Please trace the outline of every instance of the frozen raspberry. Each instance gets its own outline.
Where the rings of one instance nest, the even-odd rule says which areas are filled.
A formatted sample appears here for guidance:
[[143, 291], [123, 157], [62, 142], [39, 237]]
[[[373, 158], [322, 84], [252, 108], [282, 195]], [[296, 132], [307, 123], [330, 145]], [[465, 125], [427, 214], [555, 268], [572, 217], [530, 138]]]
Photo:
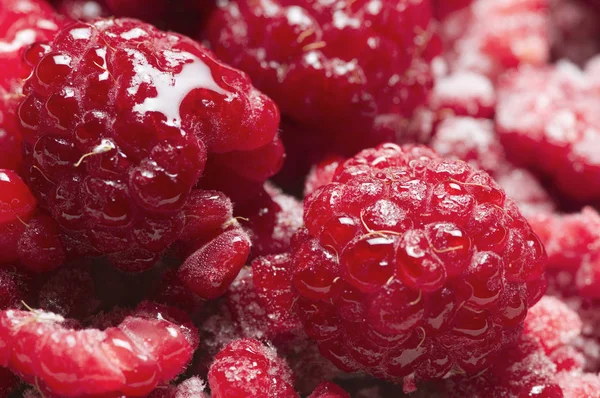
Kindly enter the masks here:
[[308, 398], [350, 398], [350, 395], [340, 387], [334, 383], [330, 382], [322, 382], [317, 387]]
[[551, 26], [552, 54], [554, 59], [567, 59], [577, 64], [581, 65], [600, 52], [600, 11], [580, 0], [551, 0]]
[[309, 336], [318, 342], [322, 354], [343, 370], [368, 372], [377, 377], [394, 381], [404, 380], [406, 389], [411, 391], [412, 381], [443, 377], [448, 371], [475, 373], [487, 367], [506, 344], [517, 337], [527, 310], [543, 294], [544, 248], [514, 204], [485, 172], [472, 169], [466, 162], [443, 159], [427, 147], [384, 144], [375, 149], [365, 150], [338, 167], [332, 183], [321, 187], [305, 200], [305, 229], [298, 232], [293, 241], [293, 282], [298, 295], [296, 309]]
[[13, 171], [4, 169], [0, 169], [0, 263], [8, 263], [16, 261], [19, 257], [18, 248], [18, 242], [25, 229], [27, 222], [33, 217], [36, 210], [37, 202], [30, 190], [20, 177]]
[[464, 116], [470, 116], [476, 118], [489, 118], [493, 117], [496, 103], [496, 97], [494, 87], [491, 81], [483, 75], [466, 70], [464, 71], [458, 71], [452, 74], [440, 77], [436, 81], [429, 101], [429, 105], [436, 114], [438, 119], [443, 119], [449, 115]]
[[205, 390], [205, 384], [199, 377], [192, 377], [175, 386], [159, 387], [148, 396], [148, 398], [209, 398], [208, 394]]
[[160, 276], [159, 281], [151, 293], [151, 299], [156, 302], [179, 308], [191, 315], [198, 314], [204, 306], [205, 301], [187, 288], [185, 284], [178, 278], [176, 269], [169, 269]]
[[[24, 88], [25, 97], [19, 108], [30, 186], [61, 227], [67, 247], [85, 255], [107, 255], [113, 263], [128, 271], [139, 271], [151, 267], [163, 251], [179, 238], [185, 227], [185, 207], [192, 190], [200, 180], [200, 188], [208, 187], [217, 170], [220, 180], [239, 179], [258, 186], [278, 170], [283, 152], [266, 158], [262, 152], [280, 144], [276, 136], [279, 113], [274, 103], [252, 87], [246, 75], [217, 61], [208, 50], [186, 37], [160, 31], [135, 19], [98, 20], [92, 24], [77, 22], [63, 29], [50, 44], [37, 44], [45, 48]], [[253, 166], [255, 161], [264, 166], [259, 169]]]
[[302, 218], [303, 208], [302, 203], [292, 196], [284, 194], [279, 188], [267, 183], [263, 192], [244, 204], [236, 207], [236, 215], [241, 217], [241, 224], [246, 227], [252, 242], [251, 259], [261, 256], [283, 253], [289, 251], [291, 237], [303, 224]]
[[413, 2], [403, 0], [318, 2], [303, 0], [280, 0], [265, 2], [251, 2], [229, 0], [218, 3], [219, 8], [211, 15], [207, 29], [207, 35], [218, 56], [249, 73], [257, 87], [275, 99], [285, 116], [302, 127], [296, 131], [284, 128], [283, 135], [307, 134], [300, 139], [317, 142], [312, 151], [334, 152], [350, 155], [368, 146], [387, 141], [406, 140], [404, 128], [416, 107], [425, 103], [432, 81], [430, 62], [439, 51], [439, 44], [434, 32], [433, 10], [429, 0]]
[[17, 249], [20, 263], [29, 270], [35, 272], [46, 272], [57, 268], [66, 260], [66, 254], [60, 238], [60, 233], [59, 228], [55, 220], [48, 216], [41, 215], [29, 220], [19, 240]]
[[37, 40], [46, 40], [53, 37], [62, 22], [55, 17], [52, 9], [45, 1], [37, 0], [1, 0], [0, 5], [0, 62], [2, 69], [0, 76], [0, 168], [18, 170], [21, 166], [21, 140], [16, 113], [21, 96], [23, 81], [31, 72], [31, 67], [23, 60], [22, 51], [30, 44]]
[[451, 71], [470, 71], [482, 74], [494, 80], [504, 71], [522, 64], [543, 65], [549, 60], [550, 42], [548, 0], [475, 0], [470, 8], [451, 15], [443, 23], [442, 34], [447, 48], [446, 55]]
[[466, 161], [474, 167], [481, 168], [489, 172], [503, 189], [509, 197], [517, 203], [522, 213], [526, 215], [553, 211], [555, 207], [553, 200], [549, 194], [535, 177], [525, 169], [517, 168], [506, 161], [506, 155], [493, 127], [492, 121], [484, 119], [477, 119], [466, 117], [449, 117], [438, 125], [436, 133], [430, 144], [438, 153], [446, 157], [451, 157]]
[[92, 329], [73, 330], [63, 326], [64, 318], [55, 314], [36, 310], [31, 312], [14, 310], [0, 311], [0, 365], [6, 366], [27, 381], [60, 396], [71, 397], [120, 393], [130, 396], [146, 396], [159, 384], [170, 380], [180, 373], [191, 358], [195, 342], [188, 339], [190, 323], [180, 326], [170, 320], [168, 308], [155, 308], [153, 312], [148, 312], [152, 307], [146, 306], [127, 318], [117, 327], [111, 327], [103, 331]]
[[54, 6], [59, 13], [75, 20], [89, 21], [103, 17], [108, 17], [110, 13], [103, 1], [91, 0], [60, 0], [55, 2]]
[[560, 386], [563, 392], [565, 398], [600, 398], [600, 376], [596, 374], [574, 374], [566, 372], [562, 372], [557, 375], [556, 380]]
[[331, 183], [337, 167], [344, 161], [344, 158], [336, 156], [332, 156], [320, 162], [312, 167], [310, 172], [306, 178], [304, 189], [304, 197], [308, 196], [317, 189], [322, 186]]
[[558, 65], [541, 68], [522, 68], [503, 77], [498, 86], [497, 131], [510, 160], [520, 165], [534, 169], [550, 178], [560, 191], [569, 198], [582, 201], [597, 200], [600, 196], [600, 163], [596, 157], [597, 131], [600, 121], [596, 109], [600, 104], [597, 94], [598, 90], [584, 72], [572, 64], [561, 61]]
[[49, 277], [39, 289], [38, 294], [38, 305], [42, 310], [60, 315], [64, 317], [81, 319], [91, 315], [97, 311], [100, 303], [95, 294], [94, 282], [91, 274], [89, 270], [84, 268], [80, 269], [76, 268], [64, 268], [59, 270], [53, 275]]
[[20, 307], [22, 301], [27, 299], [31, 286], [29, 277], [13, 267], [2, 267], [0, 270], [0, 310]]
[[274, 347], [262, 345], [259, 341], [251, 339], [235, 340], [217, 354], [209, 370], [208, 377], [212, 398], [243, 398], [250, 397], [263, 398], [276, 397], [280, 398], [293, 397], [298, 397], [293, 388], [293, 376], [290, 369], [283, 359], [279, 358]]

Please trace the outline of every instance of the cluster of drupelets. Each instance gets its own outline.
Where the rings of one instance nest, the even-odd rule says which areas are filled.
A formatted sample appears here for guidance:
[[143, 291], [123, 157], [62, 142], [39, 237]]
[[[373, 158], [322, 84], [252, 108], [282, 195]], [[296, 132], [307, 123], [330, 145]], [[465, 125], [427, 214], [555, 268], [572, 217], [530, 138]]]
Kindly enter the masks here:
[[0, 0], [0, 397], [295, 398], [381, 398], [402, 396], [464, 398], [600, 398], [600, 215], [595, 208], [600, 202], [600, 54], [600, 0], [577, 0]]

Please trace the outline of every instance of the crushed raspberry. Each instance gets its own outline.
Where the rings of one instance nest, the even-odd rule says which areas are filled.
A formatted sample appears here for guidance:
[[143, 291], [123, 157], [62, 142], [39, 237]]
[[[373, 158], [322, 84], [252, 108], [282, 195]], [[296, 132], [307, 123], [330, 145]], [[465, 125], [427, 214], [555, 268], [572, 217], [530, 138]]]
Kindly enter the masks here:
[[[191, 358], [193, 346], [186, 336], [190, 332], [188, 324], [181, 326], [165, 319], [164, 309], [157, 308], [154, 313], [146, 312], [147, 308], [142, 307], [138, 313], [124, 319], [118, 327], [112, 327], [102, 331], [95, 329], [72, 330], [63, 326], [64, 318], [55, 314], [36, 310], [32, 311], [7, 310], [0, 312], [0, 335], [4, 344], [0, 345], [0, 365], [6, 366], [27, 381], [60, 395], [70, 397], [100, 394], [120, 393], [132, 396], [144, 396], [151, 392], [157, 384], [168, 381], [180, 373]], [[46, 342], [46, 337], [52, 335], [52, 342]]]
[[[109, 257], [114, 264], [127, 271], [141, 271], [152, 266], [164, 250], [177, 240], [185, 227], [184, 210], [191, 193], [206, 168], [218, 168], [221, 179], [240, 178], [259, 184], [276, 172], [282, 157], [268, 159], [275, 164], [239, 177], [238, 171], [253, 164], [264, 148], [278, 142], [276, 137], [279, 114], [275, 104], [251, 86], [246, 75], [217, 61], [208, 50], [189, 39], [173, 33], [166, 33], [136, 20], [108, 19], [91, 24], [80, 22], [65, 27], [38, 58], [34, 73], [24, 85], [25, 97], [19, 109], [30, 185], [43, 205], [58, 222], [70, 250]], [[211, 185], [203, 179], [201, 185]]]
[[245, 398], [250, 396], [259, 398], [276, 397], [298, 397], [293, 388], [293, 376], [286, 362], [277, 356], [277, 352], [273, 347], [263, 345], [259, 341], [251, 339], [244, 339], [231, 342], [217, 354], [209, 370], [208, 377], [212, 398]]
[[90, 21], [99, 18], [108, 17], [110, 13], [103, 1], [91, 0], [59, 0], [55, 2], [54, 7], [56, 8], [57, 12], [70, 18], [75, 20]]
[[597, 157], [595, 147], [598, 135], [596, 130], [600, 123], [596, 109], [599, 104], [594, 86], [586, 74], [574, 65], [567, 62], [562, 62], [554, 66], [539, 68], [523, 68], [502, 78], [499, 84], [497, 114], [496, 124], [498, 133], [510, 160], [520, 165], [534, 169], [550, 178], [555, 186], [568, 198], [583, 201], [596, 200], [600, 195], [600, 184], [595, 176], [600, 173], [600, 162]]
[[338, 167], [333, 182], [318, 189], [305, 200], [305, 228], [295, 236], [293, 246], [293, 282], [298, 295], [295, 307], [309, 336], [318, 342], [322, 354], [343, 370], [352, 371], [362, 370], [384, 379], [405, 381], [440, 378], [453, 369], [473, 374], [487, 367], [504, 346], [517, 336], [527, 310], [543, 293], [542, 277], [545, 257], [543, 246], [512, 202], [485, 172], [474, 170], [462, 161], [443, 160], [429, 148], [386, 144], [374, 149], [365, 150]]
[[[332, 151], [350, 155], [363, 148], [399, 137], [406, 133], [404, 128], [416, 107], [425, 103], [432, 81], [430, 62], [439, 51], [439, 44], [434, 32], [433, 10], [429, 0], [399, 3], [395, 0], [318, 2], [283, 0], [247, 3], [242, 1], [230, 0], [219, 2], [219, 8], [211, 15], [206, 33], [218, 56], [249, 73], [257, 87], [275, 99], [284, 114], [294, 122], [306, 127], [302, 130], [311, 136], [301, 140], [314, 141]], [[323, 149], [313, 145], [312, 151]]]
[[550, 36], [548, 20], [549, 10], [548, 0], [475, 0], [469, 8], [451, 15], [444, 20], [441, 35], [446, 45], [446, 58], [452, 71], [469, 71], [481, 74], [494, 80], [504, 71], [523, 64], [542, 65], [548, 61], [550, 54]]
[[153, 391], [147, 398], [209, 398], [208, 394], [205, 390], [206, 387], [204, 382], [198, 377], [192, 377], [175, 386], [160, 387]]
[[251, 259], [266, 255], [283, 253], [289, 251], [291, 237], [302, 225], [303, 204], [292, 196], [284, 194], [280, 189], [271, 184], [267, 183], [263, 192], [244, 204], [236, 207], [236, 213], [241, 219], [241, 224], [245, 226], [252, 241]]

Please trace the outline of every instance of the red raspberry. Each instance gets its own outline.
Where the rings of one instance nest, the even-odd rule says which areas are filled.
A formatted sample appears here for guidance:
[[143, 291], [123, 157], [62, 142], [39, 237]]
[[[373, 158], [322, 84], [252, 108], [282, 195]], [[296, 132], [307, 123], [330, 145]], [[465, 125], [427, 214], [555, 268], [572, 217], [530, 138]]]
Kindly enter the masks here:
[[350, 398], [350, 395], [339, 386], [331, 382], [321, 382], [317, 387], [311, 394], [308, 398]]
[[264, 398], [276, 397], [281, 398], [298, 397], [293, 388], [293, 376], [290, 369], [283, 359], [279, 358], [274, 347], [262, 345], [259, 341], [251, 339], [235, 340], [217, 354], [209, 370], [208, 377], [212, 398], [245, 398], [249, 397]]
[[209, 394], [205, 392], [205, 383], [197, 377], [192, 377], [175, 386], [170, 386], [160, 387], [153, 391], [147, 398], [209, 398]]
[[490, 173], [504, 190], [509, 198], [515, 201], [523, 214], [530, 215], [542, 212], [549, 212], [554, 210], [555, 205], [552, 199], [534, 175], [524, 169], [516, 168], [506, 160], [506, 155], [500, 142], [494, 131], [492, 120], [463, 117], [449, 117], [438, 125], [436, 133], [430, 144], [441, 155], [467, 161], [471, 166], [483, 169]]
[[390, 140], [403, 139], [404, 129], [416, 107], [425, 103], [432, 81], [430, 62], [440, 49], [434, 33], [433, 11], [429, 0], [416, 2], [403, 0], [318, 2], [305, 0], [280, 0], [265, 2], [251, 2], [229, 0], [218, 3], [219, 8], [211, 15], [207, 29], [207, 35], [218, 56], [249, 73], [256, 85], [277, 101], [284, 115], [305, 128], [309, 135], [301, 138], [317, 142], [319, 150], [338, 152], [350, 155], [365, 147]]
[[188, 338], [191, 322], [182, 326], [170, 320], [171, 309], [142, 305], [133, 315], [125, 318], [118, 327], [111, 327], [103, 331], [95, 329], [71, 330], [62, 325], [64, 318], [58, 315], [35, 310], [31, 312], [14, 310], [0, 311], [0, 366], [6, 366], [27, 381], [60, 396], [71, 397], [120, 393], [131, 396], [147, 396], [158, 384], [167, 382], [179, 374], [190, 360], [196, 341]]
[[600, 11], [580, 0], [551, 0], [551, 22], [552, 54], [554, 59], [567, 59], [580, 65], [600, 52]]
[[294, 286], [298, 293], [296, 308], [308, 335], [318, 342], [322, 354], [343, 370], [352, 371], [363, 370], [377, 377], [395, 381], [405, 379], [407, 389], [411, 389], [412, 380], [440, 378], [451, 370], [475, 373], [487, 367], [506, 344], [517, 337], [527, 310], [543, 294], [544, 248], [514, 204], [485, 172], [474, 170], [462, 161], [444, 160], [427, 147], [386, 144], [362, 152], [339, 166], [332, 183], [321, 187], [305, 200], [305, 228], [295, 236], [293, 244]]
[[22, 59], [23, 49], [36, 40], [47, 40], [54, 36], [62, 22], [55, 17], [52, 9], [46, 2], [39, 0], [1, 0], [0, 5], [0, 63], [2, 67], [2, 73], [0, 77], [0, 168], [18, 170], [21, 166], [21, 141], [16, 113], [21, 94], [23, 80], [30, 74], [31, 69]]
[[597, 95], [600, 86], [595, 86], [589, 77], [574, 65], [566, 62], [562, 62], [554, 66], [542, 68], [522, 68], [503, 77], [499, 83], [497, 114], [497, 131], [508, 155], [509, 159], [520, 165], [532, 168], [548, 176], [561, 192], [569, 198], [582, 201], [596, 200], [600, 198], [600, 161], [596, 155], [595, 147], [598, 136], [596, 129], [600, 126], [600, 119], [596, 110], [600, 103]]
[[550, 39], [548, 19], [548, 0], [475, 0], [469, 9], [453, 14], [443, 22], [442, 35], [447, 46], [446, 57], [452, 71], [472, 71], [485, 75], [493, 80], [504, 71], [522, 64], [543, 65], [548, 61], [550, 49]]
[[572, 374], [565, 372], [557, 374], [557, 382], [561, 387], [565, 398], [595, 398], [600, 397], [600, 376], [593, 374]]
[[322, 186], [329, 184], [332, 180], [338, 167], [344, 160], [342, 157], [332, 156], [313, 166], [306, 179], [304, 190], [304, 196], [306, 197]]
[[[239, 179], [258, 186], [277, 171], [282, 159], [281, 150], [266, 158], [262, 152], [281, 147], [277, 138], [278, 110], [274, 103], [252, 87], [246, 75], [217, 61], [208, 50], [186, 37], [160, 31], [135, 19], [98, 20], [92, 24], [81, 22], [69, 25], [46, 48], [24, 88], [25, 97], [19, 109], [22, 126], [30, 186], [60, 225], [70, 248], [86, 254], [107, 255], [113, 263], [128, 271], [138, 271], [149, 268], [163, 251], [179, 238], [185, 227], [185, 207], [191, 192], [205, 171], [200, 187], [209, 186], [217, 170], [221, 180]], [[257, 169], [253, 162], [258, 162], [263, 166]], [[231, 194], [243, 195], [239, 190]]]
[[247, 229], [252, 241], [251, 259], [262, 256], [289, 252], [290, 239], [293, 235], [302, 225], [302, 218], [303, 208], [302, 203], [292, 196], [284, 194], [280, 189], [271, 184], [267, 183], [261, 193], [254, 198], [240, 206], [236, 206], [236, 214], [241, 217], [242, 223]]
[[447, 16], [452, 13], [460, 10], [469, 6], [474, 0], [433, 0], [434, 5], [437, 18], [441, 20]]
[[428, 104], [437, 115], [437, 119], [443, 119], [449, 115], [464, 116], [470, 116], [476, 118], [492, 118], [494, 114], [494, 108], [496, 104], [496, 96], [494, 87], [491, 81], [483, 75], [468, 71], [459, 71], [452, 74], [440, 77], [436, 81]]
[[55, 2], [54, 6], [59, 13], [75, 20], [89, 21], [103, 17], [108, 17], [110, 13], [103, 1], [91, 0], [59, 0]]

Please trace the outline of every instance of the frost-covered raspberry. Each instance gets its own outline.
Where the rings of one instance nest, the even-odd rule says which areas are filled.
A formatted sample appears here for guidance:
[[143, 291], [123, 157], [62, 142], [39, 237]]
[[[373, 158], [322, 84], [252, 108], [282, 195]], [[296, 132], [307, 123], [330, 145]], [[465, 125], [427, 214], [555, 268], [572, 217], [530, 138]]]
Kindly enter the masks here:
[[600, 162], [597, 155], [600, 120], [599, 114], [596, 110], [600, 104], [598, 93], [600, 86], [595, 85], [591, 77], [574, 65], [567, 62], [561, 62], [554, 66], [539, 68], [525, 67], [504, 76], [499, 82], [496, 124], [498, 133], [510, 160], [520, 165], [531, 168], [546, 175], [567, 198], [583, 201], [596, 200], [600, 198]]
[[318, 342], [322, 354], [345, 371], [363, 370], [379, 378], [405, 382], [406, 390], [414, 389], [414, 380], [440, 378], [450, 371], [476, 373], [487, 367], [504, 346], [517, 337], [528, 308], [543, 295], [544, 248], [514, 204], [487, 173], [471, 168], [466, 162], [443, 159], [427, 147], [384, 144], [375, 149], [365, 150], [339, 166], [331, 183], [318, 189], [305, 199], [305, 229], [299, 231], [293, 242], [293, 283], [298, 295], [295, 307], [309, 336]]
[[440, 123], [437, 127], [435, 136], [429, 144], [440, 154], [446, 157], [456, 158], [467, 162], [474, 167], [483, 169], [490, 173], [510, 198], [518, 204], [520, 209], [525, 215], [552, 212], [555, 207], [554, 201], [535, 176], [528, 171], [514, 166], [507, 161], [505, 152], [496, 134], [492, 120], [465, 117], [449, 117]]
[[285, 361], [277, 356], [277, 351], [271, 346], [266, 346], [256, 340], [250, 339], [234, 340], [217, 354], [209, 370], [208, 379], [211, 390], [212, 398], [244, 398], [248, 397], [267, 398], [272, 397], [289, 398], [298, 397], [293, 388], [293, 375]]
[[[185, 316], [178, 313], [172, 319], [173, 309], [142, 303], [132, 316], [127, 317], [116, 327], [110, 327], [102, 331], [97, 329], [74, 330], [64, 326], [65, 318], [55, 314], [36, 310], [32, 311], [7, 310], [0, 312], [0, 366], [6, 366], [26, 381], [59, 396], [70, 397], [123, 394], [130, 396], [146, 396], [158, 385], [169, 381], [182, 372], [189, 361], [197, 343], [196, 331], [189, 320], [185, 321]], [[182, 316], [185, 324], [178, 324]]]
[[438, 119], [443, 119], [451, 115], [460, 116], [470, 116], [476, 118], [490, 118], [493, 116], [496, 103], [496, 96], [494, 86], [486, 76], [466, 70], [464, 71], [458, 71], [452, 74], [439, 77], [436, 81], [429, 101], [429, 105], [436, 114]]
[[300, 131], [284, 130], [284, 134], [308, 134], [301, 139], [315, 140], [322, 147], [327, 146], [329, 150], [350, 155], [363, 148], [383, 142], [407, 139], [404, 129], [416, 107], [425, 103], [432, 81], [430, 62], [439, 51], [438, 41], [434, 33], [433, 9], [430, 0], [417, 1], [394, 0], [317, 2], [305, 0], [283, 0], [253, 2], [229, 0], [218, 3], [220, 8], [211, 15], [207, 29], [207, 35], [218, 56], [250, 74], [256, 86], [276, 100], [284, 115], [306, 128]]
[[493, 80], [503, 72], [522, 64], [544, 65], [550, 57], [549, 0], [475, 0], [469, 8], [451, 15], [444, 21], [441, 34], [446, 44], [446, 58], [452, 71], [462, 71], [467, 70], [485, 75]]
[[197, 377], [192, 377], [175, 386], [166, 386], [160, 387], [153, 391], [147, 398], [209, 398], [209, 394], [205, 391], [206, 387], [204, 381]]
[[[206, 48], [183, 36], [160, 31], [150, 25], [127, 19], [107, 19], [89, 23], [77, 22], [63, 29], [51, 43], [36, 45], [45, 50], [38, 57], [34, 72], [25, 84], [23, 100], [19, 108], [30, 185], [42, 204], [58, 222], [69, 248], [85, 254], [107, 255], [113, 263], [128, 271], [137, 271], [149, 268], [164, 250], [177, 240], [186, 227], [185, 206], [195, 186], [208, 187], [220, 181], [241, 181], [258, 187], [281, 166], [283, 149], [276, 135], [279, 115], [276, 105], [253, 87], [245, 74], [219, 62]], [[229, 194], [240, 197], [245, 194], [244, 185], [232, 185]]]
[[0, 268], [0, 310], [20, 307], [22, 301], [28, 300], [29, 293], [31, 289], [31, 281], [28, 276], [14, 267], [8, 266]]

